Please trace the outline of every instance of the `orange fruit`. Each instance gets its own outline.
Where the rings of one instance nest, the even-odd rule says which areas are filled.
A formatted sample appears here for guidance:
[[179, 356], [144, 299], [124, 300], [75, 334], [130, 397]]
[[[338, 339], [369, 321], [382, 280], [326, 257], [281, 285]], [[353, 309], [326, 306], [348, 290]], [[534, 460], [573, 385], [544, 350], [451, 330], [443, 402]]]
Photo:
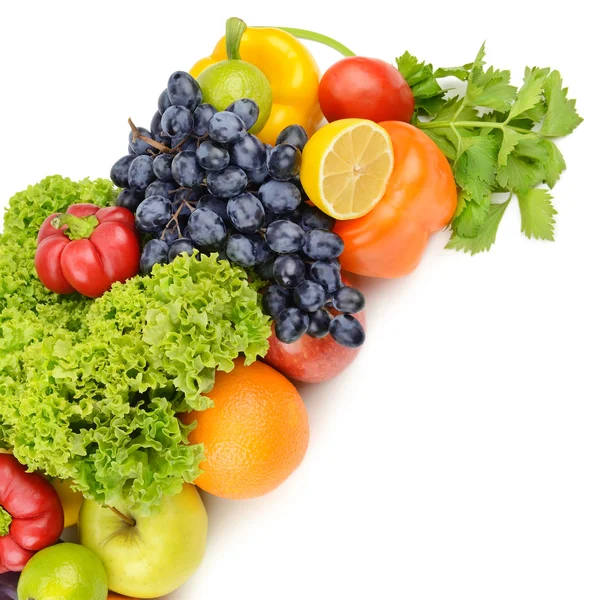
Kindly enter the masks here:
[[305, 455], [309, 439], [308, 415], [304, 403], [294, 386], [282, 375], [264, 363], [256, 362], [248, 367], [238, 360], [233, 371], [229, 373], [217, 372], [214, 388], [208, 395], [214, 401], [214, 407], [200, 412], [193, 412], [183, 416], [182, 420], [187, 424], [197, 421], [197, 427], [190, 433], [189, 440], [193, 443], [204, 443], [206, 460], [200, 465], [204, 471], [195, 482], [198, 487], [216, 496], [233, 499], [244, 499], [257, 497], [272, 491], [285, 481], [301, 463]]

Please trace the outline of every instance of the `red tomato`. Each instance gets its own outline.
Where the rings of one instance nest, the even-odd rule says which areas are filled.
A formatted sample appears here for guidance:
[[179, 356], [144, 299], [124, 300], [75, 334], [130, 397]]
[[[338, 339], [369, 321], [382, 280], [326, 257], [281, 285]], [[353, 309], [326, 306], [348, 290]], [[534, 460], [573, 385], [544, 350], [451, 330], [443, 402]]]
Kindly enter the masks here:
[[[339, 374], [355, 360], [361, 348], [346, 348], [336, 343], [330, 335], [320, 339], [315, 339], [305, 334], [298, 342], [287, 344], [279, 341], [273, 333], [269, 341], [270, 347], [265, 359], [268, 364], [289, 378], [308, 383], [319, 383], [331, 379]], [[355, 315], [366, 330], [366, 323], [365, 310]]]
[[322, 111], [329, 122], [347, 118], [362, 118], [377, 122], [391, 120], [409, 122], [413, 114], [415, 103], [412, 91], [399, 70], [381, 59], [354, 56], [342, 59], [327, 70], [321, 80], [319, 88], [319, 100]]

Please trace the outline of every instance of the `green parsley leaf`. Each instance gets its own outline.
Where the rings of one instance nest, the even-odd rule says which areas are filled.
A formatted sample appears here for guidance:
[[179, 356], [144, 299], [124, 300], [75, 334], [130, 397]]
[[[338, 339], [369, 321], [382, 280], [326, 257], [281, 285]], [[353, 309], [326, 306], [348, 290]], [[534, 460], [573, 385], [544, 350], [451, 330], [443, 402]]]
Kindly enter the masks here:
[[459, 236], [465, 238], [471, 238], [476, 237], [489, 214], [491, 206], [491, 195], [486, 196], [480, 203], [474, 201], [467, 198], [461, 192], [461, 211], [459, 215], [454, 217], [453, 228], [454, 232]]
[[461, 188], [476, 202], [482, 202], [485, 197], [490, 195], [496, 177], [498, 154], [498, 145], [496, 139], [491, 136], [462, 137], [463, 151], [456, 160], [454, 170], [456, 181]]
[[569, 100], [566, 96], [568, 92], [568, 88], [562, 88], [562, 80], [558, 71], [552, 71], [545, 82], [544, 91], [547, 107], [547, 114], [539, 134], [546, 136], [553, 137], [563, 136], [572, 132], [583, 120], [577, 113], [575, 106], [575, 100]]
[[[476, 253], [489, 249], [494, 240], [499, 221], [504, 213], [505, 204], [493, 204], [494, 193], [514, 192], [531, 208], [524, 221], [524, 231], [529, 232], [528, 237], [551, 239], [554, 209], [541, 202], [540, 192], [534, 192], [531, 200], [527, 195], [543, 183], [553, 188], [566, 166], [564, 158], [552, 138], [571, 133], [582, 121], [576, 110], [575, 101], [568, 98], [559, 73], [548, 68], [525, 68], [522, 86], [518, 89], [510, 83], [510, 71], [485, 67], [485, 43], [473, 62], [462, 66], [437, 69], [407, 53], [397, 59], [398, 68], [405, 76], [415, 95], [416, 110], [412, 123], [426, 133], [438, 146], [451, 163], [459, 190], [458, 205], [452, 223], [453, 235], [448, 247]], [[454, 87], [448, 87], [448, 79], [458, 80]], [[444, 78], [444, 90], [437, 80]]]
[[459, 67], [442, 68], [438, 68], [434, 73], [434, 78], [455, 77], [462, 81], [466, 81], [473, 66], [473, 62]]
[[510, 201], [508, 200], [500, 204], [492, 204], [488, 214], [478, 232], [476, 236], [470, 238], [461, 236], [454, 232], [445, 248], [461, 250], [472, 255], [489, 250], [495, 241], [499, 224]]
[[471, 106], [478, 106], [490, 108], [501, 111], [504, 111], [509, 109], [516, 96], [516, 88], [510, 84], [510, 72], [506, 70], [495, 70], [492, 66], [486, 71], [480, 68], [474, 68], [472, 72], [472, 77], [469, 81], [466, 96], [466, 102]]
[[508, 122], [521, 114], [536, 108], [540, 100], [543, 88], [549, 69], [542, 69], [536, 68], [530, 69], [528, 66], [525, 71], [524, 82], [509, 113]]
[[547, 151], [547, 158], [544, 164], [545, 168], [545, 173], [544, 180], [550, 188], [553, 188], [562, 172], [567, 167], [562, 154], [554, 142], [550, 140], [542, 140], [542, 144]]
[[547, 189], [537, 188], [528, 191], [522, 194], [517, 194], [521, 216], [521, 231], [529, 238], [541, 239], [554, 241], [554, 227], [555, 221], [554, 217], [557, 213], [552, 204], [552, 197]]

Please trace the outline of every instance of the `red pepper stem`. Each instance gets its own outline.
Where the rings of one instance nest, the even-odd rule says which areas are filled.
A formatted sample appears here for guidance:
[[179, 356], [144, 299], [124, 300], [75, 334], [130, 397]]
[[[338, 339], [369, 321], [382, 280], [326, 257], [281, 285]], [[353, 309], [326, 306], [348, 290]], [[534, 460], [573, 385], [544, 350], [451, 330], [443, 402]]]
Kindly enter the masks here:
[[240, 19], [233, 16], [226, 21], [226, 49], [228, 60], [241, 60], [240, 49], [241, 40], [244, 33], [247, 28], [246, 23]]
[[79, 217], [66, 213], [55, 216], [51, 223], [54, 228], [59, 229], [65, 226], [64, 232], [71, 241], [89, 238], [100, 223], [95, 215], [91, 215], [84, 217]]
[[0, 505], [0, 538], [8, 535], [12, 521], [12, 516]]
[[287, 32], [299, 39], [303, 39], [320, 43], [329, 47], [337, 51], [345, 57], [355, 56], [355, 53], [346, 46], [334, 39], [328, 36], [308, 30], [288, 27], [278, 27], [276, 28]]

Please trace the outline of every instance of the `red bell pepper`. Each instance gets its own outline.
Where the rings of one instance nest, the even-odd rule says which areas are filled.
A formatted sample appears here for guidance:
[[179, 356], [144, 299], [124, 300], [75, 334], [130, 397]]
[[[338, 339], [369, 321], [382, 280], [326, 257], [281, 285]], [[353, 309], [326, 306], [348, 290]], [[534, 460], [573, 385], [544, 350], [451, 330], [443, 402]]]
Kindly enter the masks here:
[[64, 517], [62, 505], [55, 489], [44, 477], [35, 473], [29, 473], [11, 454], [0, 454], [0, 573], [11, 571], [21, 571], [34, 554], [38, 551], [57, 542], [63, 530]]
[[119, 207], [100, 208], [92, 204], [81, 203], [70, 206], [65, 214], [51, 214], [43, 223], [38, 235], [38, 246], [35, 258], [35, 265], [38, 276], [44, 285], [53, 292], [60, 294], [69, 294], [76, 291], [88, 297], [95, 298], [100, 296], [109, 289], [114, 282], [122, 282], [136, 275], [139, 269], [140, 253], [140, 244], [135, 228], [134, 215], [126, 209]]

